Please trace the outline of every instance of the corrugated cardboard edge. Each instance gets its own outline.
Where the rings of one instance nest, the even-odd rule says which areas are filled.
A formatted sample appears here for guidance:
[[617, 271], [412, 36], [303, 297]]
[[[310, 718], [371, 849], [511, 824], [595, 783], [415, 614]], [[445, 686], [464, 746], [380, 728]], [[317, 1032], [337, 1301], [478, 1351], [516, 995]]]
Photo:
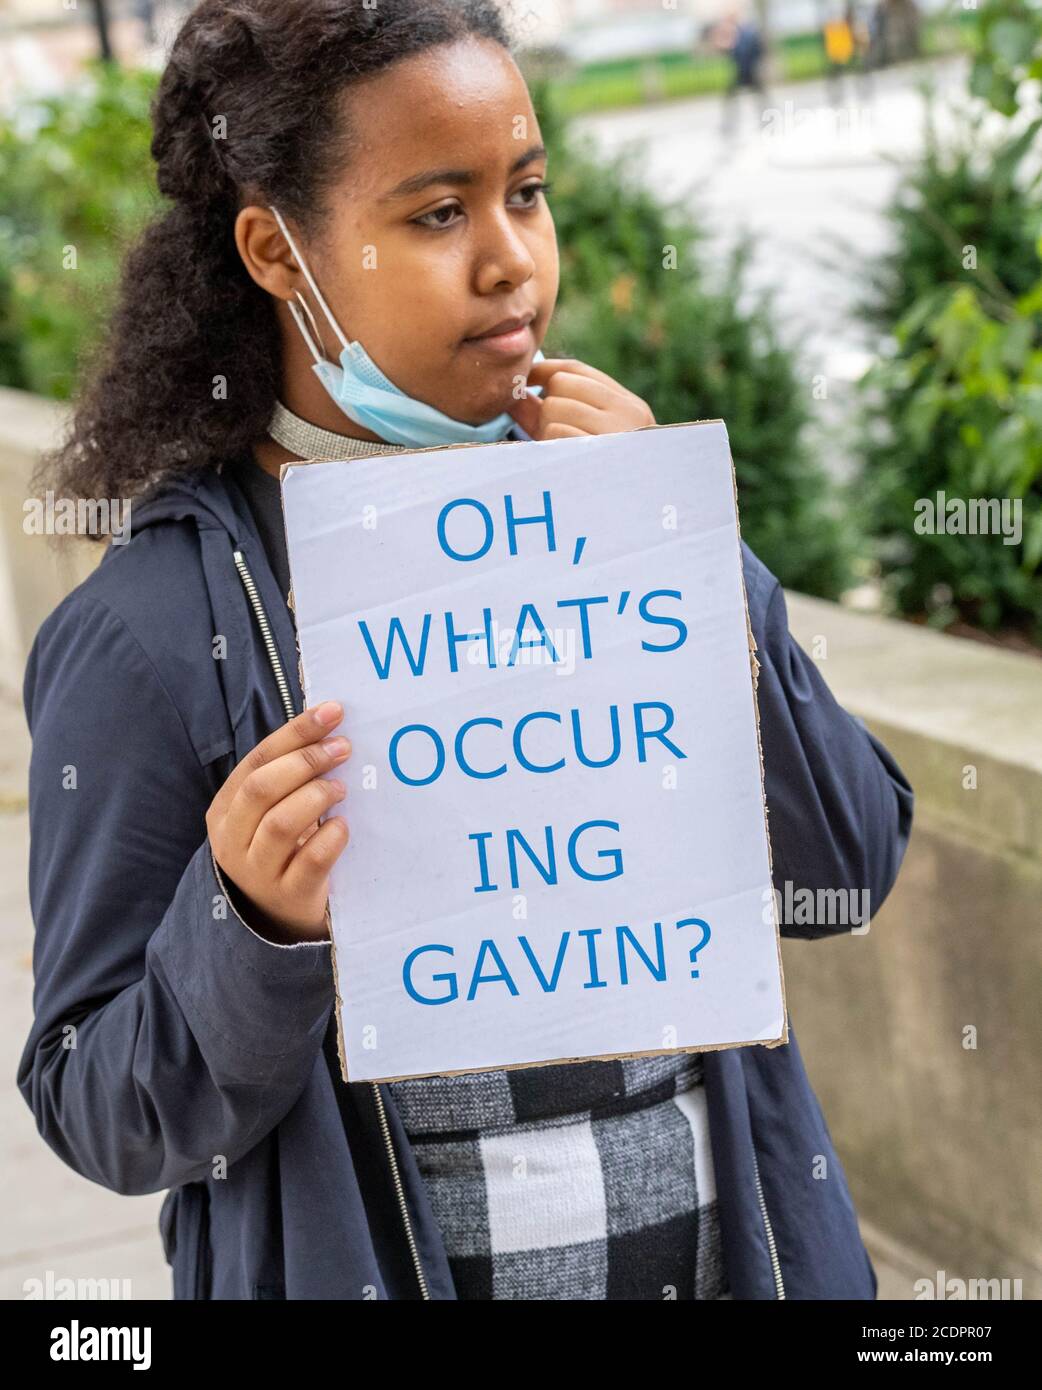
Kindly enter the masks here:
[[[609, 1061], [721, 1051], [754, 1046], [774, 1048], [788, 1043], [788, 1012], [786, 1002], [780, 930], [777, 915], [777, 900], [773, 890], [773, 866], [758, 704], [759, 665], [749, 611], [741, 554], [741, 534], [736, 473], [725, 421], [714, 419], [642, 427], [637, 433], [712, 424], [722, 425], [727, 443], [734, 498], [740, 579], [745, 613], [760, 775], [761, 795], [771, 883], [772, 920], [774, 924], [782, 1002], [782, 1033], [778, 1038], [764, 1041], [760, 1039], [702, 1046], [556, 1058], [539, 1061], [466, 1068], [457, 1070], [364, 1078], [363, 1083], [384, 1083], [420, 1079], [424, 1077], [469, 1075], [493, 1070], [504, 1071], [596, 1061]], [[330, 935], [338, 1051], [342, 1078], [346, 1084], [355, 1084], [348, 1074], [343, 1026], [343, 1003], [340, 993], [331, 910], [327, 903], [327, 925]], [[312, 459], [282, 464], [280, 468], [280, 490], [289, 469], [337, 461]], [[409, 452], [418, 454], [450, 449], [490, 447], [482, 444], [433, 446]], [[305, 691], [303, 660], [297, 635], [298, 671], [301, 689]], [[292, 610], [292, 564], [289, 603]], [[495, 443], [506, 445], [516, 442], [505, 440]]]
[[719, 420], [727, 438], [734, 496], [738, 550], [739, 572], [746, 618], [761, 791], [761, 797], [768, 854], [770, 898], [775, 935], [781, 993], [782, 1015], [782, 1032], [779, 1038], [760, 1044], [769, 1048], [788, 1044], [788, 1012], [786, 1000], [780, 927], [777, 910], [777, 899], [773, 884], [774, 869], [765, 781], [765, 774], [758, 702], [758, 684], [760, 667], [757, 657], [756, 642], [751, 623], [741, 550], [741, 532], [736, 470], [725, 423]]
[[[330, 945], [330, 957], [335, 1000], [333, 1013], [336, 1025], [337, 1049], [342, 1079], [348, 1082], [345, 1043], [343, 1029], [343, 1002], [339, 989], [339, 973], [337, 968], [335, 935], [333, 930], [331, 909], [327, 900], [325, 919]], [[285, 522], [285, 510], [283, 484], [286, 473], [290, 468], [299, 467], [303, 463], [319, 462], [323, 460], [309, 460], [298, 463], [281, 464], [279, 477], [284, 533], [286, 541], [287, 561], [290, 571], [290, 588], [287, 598], [288, 607], [294, 615], [294, 634], [297, 652], [298, 681], [307, 707], [308, 700], [305, 679], [303, 659], [297, 626], [292, 573], [292, 563]]]
[[336, 962], [336, 953], [335, 938], [332, 926], [331, 911], [327, 902], [326, 918], [331, 944], [331, 959], [335, 1000], [334, 1013], [336, 1024], [337, 1050], [342, 1079], [348, 1083], [346, 1049], [343, 1028], [343, 1003], [339, 989], [339, 975]]

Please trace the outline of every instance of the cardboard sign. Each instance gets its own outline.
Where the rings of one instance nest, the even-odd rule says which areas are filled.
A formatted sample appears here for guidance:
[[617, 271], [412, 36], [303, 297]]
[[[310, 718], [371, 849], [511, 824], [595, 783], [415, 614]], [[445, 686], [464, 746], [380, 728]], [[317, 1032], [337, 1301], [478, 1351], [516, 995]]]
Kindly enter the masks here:
[[340, 700], [354, 754], [340, 770], [351, 837], [332, 874], [330, 904], [344, 1079], [358, 1081], [787, 1041], [779, 935], [775, 921], [751, 652], [731, 460], [724, 424], [711, 422], [600, 436], [447, 448], [283, 467], [283, 496], [304, 689], [308, 704]]

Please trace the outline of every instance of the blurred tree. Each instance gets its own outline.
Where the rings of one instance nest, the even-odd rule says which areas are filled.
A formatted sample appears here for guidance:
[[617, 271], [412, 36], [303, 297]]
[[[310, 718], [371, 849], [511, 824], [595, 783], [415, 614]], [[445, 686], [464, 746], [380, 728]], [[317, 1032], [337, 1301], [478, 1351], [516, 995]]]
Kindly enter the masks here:
[[102, 62], [114, 62], [114, 54], [111, 42], [108, 7], [107, 0], [93, 0], [93, 6], [95, 17], [95, 25], [98, 37], [99, 53]]
[[883, 64], [905, 61], [918, 57], [921, 50], [921, 16], [915, 0], [880, 0], [878, 26], [880, 59]]

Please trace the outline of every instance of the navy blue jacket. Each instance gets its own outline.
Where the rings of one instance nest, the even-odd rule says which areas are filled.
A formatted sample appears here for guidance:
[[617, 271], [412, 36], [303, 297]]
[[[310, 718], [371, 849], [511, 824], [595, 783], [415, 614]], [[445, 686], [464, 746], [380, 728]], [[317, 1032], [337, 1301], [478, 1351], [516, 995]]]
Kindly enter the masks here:
[[[272, 663], [281, 664], [295, 709], [301, 708], [294, 629], [244, 498], [226, 471], [180, 481], [134, 511], [133, 539], [107, 551], [99, 567], [41, 626], [28, 664], [24, 700], [32, 733], [30, 893], [35, 924], [35, 1019], [17, 1077], [44, 1140], [76, 1172], [119, 1193], [169, 1191], [159, 1223], [178, 1299], [452, 1299], [455, 1295], [444, 1246], [389, 1088], [339, 1080], [333, 1025], [333, 982], [329, 943], [269, 944], [227, 907], [206, 837], [204, 813], [236, 763], [287, 717]], [[727, 1273], [735, 1299], [873, 1299], [877, 1286], [840, 1163], [791, 1031], [789, 1043], [705, 1053], [705, 1084]], [[783, 592], [770, 572], [743, 546], [747, 594], [760, 665], [759, 708], [775, 881], [801, 888], [868, 889], [876, 909], [894, 882], [910, 831], [913, 792], [885, 748], [834, 701], [815, 665], [789, 635]], [[785, 936], [820, 937], [846, 928], [784, 926]], [[256, 607], [264, 609], [275, 650], [267, 647]], [[827, 1178], [813, 1176], [818, 1155], [827, 1159]]]

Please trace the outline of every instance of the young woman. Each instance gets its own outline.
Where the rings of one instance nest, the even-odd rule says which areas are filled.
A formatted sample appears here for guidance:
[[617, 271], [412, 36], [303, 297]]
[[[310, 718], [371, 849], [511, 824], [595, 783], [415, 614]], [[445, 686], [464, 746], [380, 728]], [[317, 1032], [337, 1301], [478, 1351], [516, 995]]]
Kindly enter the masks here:
[[[647, 405], [592, 364], [540, 354], [558, 292], [558, 260], [538, 124], [494, 0], [203, 0], [179, 32], [153, 113], [159, 187], [171, 203], [130, 256], [108, 348], [47, 480], [63, 496], [133, 498], [132, 533], [42, 626], [28, 666], [24, 696], [33, 735], [31, 895], [36, 925], [36, 1016], [18, 1077], [45, 1141], [80, 1174], [124, 1194], [169, 1190], [160, 1222], [177, 1298], [873, 1299], [877, 1287], [842, 1170], [791, 1033], [787, 1046], [514, 1070], [387, 1084], [343, 1084], [337, 1063], [325, 904], [329, 871], [349, 838], [343, 802], [351, 745], [341, 705], [302, 710], [277, 478], [280, 463], [484, 438], [542, 438], [626, 431], [655, 422]], [[866, 891], [878, 907], [894, 881], [910, 828], [912, 792], [886, 750], [832, 699], [816, 668], [791, 639], [778, 581], [745, 548], [745, 578], [760, 667], [759, 702], [776, 882]], [[787, 935], [826, 936], [824, 927], [784, 927]]]

